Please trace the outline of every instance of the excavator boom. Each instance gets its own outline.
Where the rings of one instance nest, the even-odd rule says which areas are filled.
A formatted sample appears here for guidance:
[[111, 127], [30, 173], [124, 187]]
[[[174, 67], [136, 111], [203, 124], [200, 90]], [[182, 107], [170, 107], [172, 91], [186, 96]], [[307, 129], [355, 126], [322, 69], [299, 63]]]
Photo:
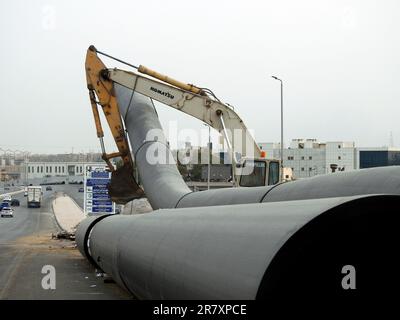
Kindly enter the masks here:
[[[233, 108], [223, 103], [214, 97], [207, 94], [202, 90], [193, 86], [193, 87], [199, 90], [189, 90], [188, 86], [192, 85], [177, 86], [176, 82], [172, 82], [168, 83], [155, 80], [134, 72], [117, 69], [107, 69], [107, 77], [114, 82], [124, 86], [164, 104], [194, 117], [209, 125], [220, 132], [224, 133], [225, 137], [230, 144], [235, 145], [235, 151], [240, 152], [243, 157], [257, 158], [261, 157], [261, 151], [250, 132], [246, 127], [243, 121]], [[141, 65], [138, 70], [150, 70]], [[162, 80], [166, 76], [161, 76], [156, 78]], [[154, 75], [154, 72], [147, 72], [145, 74]], [[249, 149], [252, 154], [247, 154]], [[228, 129], [228, 136], [225, 135]], [[243, 141], [233, 141], [239, 139]]]

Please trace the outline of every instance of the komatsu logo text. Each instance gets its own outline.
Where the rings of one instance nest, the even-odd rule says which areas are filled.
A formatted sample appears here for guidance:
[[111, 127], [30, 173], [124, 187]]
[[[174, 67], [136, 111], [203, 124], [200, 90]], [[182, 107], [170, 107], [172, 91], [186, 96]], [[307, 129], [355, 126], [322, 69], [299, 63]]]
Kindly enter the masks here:
[[174, 99], [174, 95], [173, 95], [169, 93], [153, 87], [150, 87], [150, 90], [166, 97], [172, 99]]

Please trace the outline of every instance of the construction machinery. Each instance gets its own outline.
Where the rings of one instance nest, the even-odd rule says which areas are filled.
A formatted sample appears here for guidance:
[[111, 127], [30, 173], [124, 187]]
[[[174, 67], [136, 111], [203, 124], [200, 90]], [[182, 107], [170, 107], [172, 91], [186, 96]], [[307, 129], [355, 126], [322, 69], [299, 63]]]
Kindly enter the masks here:
[[[232, 180], [236, 186], [249, 187], [272, 185], [281, 182], [281, 174], [282, 166], [279, 160], [265, 159], [266, 153], [260, 149], [241, 118], [231, 106], [220, 101], [211, 90], [184, 83], [161, 74], [142, 65], [138, 67], [97, 50], [94, 46], [90, 46], [87, 51], [85, 66], [90, 99], [96, 126], [97, 134], [101, 141], [103, 158], [112, 172], [112, 177], [109, 189], [112, 200], [118, 203], [125, 203], [133, 199], [143, 196], [144, 192], [135, 180], [133, 174], [133, 161], [124, 124], [117, 99], [115, 95], [115, 84], [128, 88], [133, 92], [138, 93], [199, 119], [224, 135], [228, 148], [232, 165]], [[103, 139], [104, 133], [102, 127], [97, 105], [100, 105], [103, 111], [118, 149], [118, 152], [107, 154], [105, 150]], [[106, 68], [103, 62], [99, 59], [98, 53], [125, 64], [138, 71], [137, 72]], [[109, 159], [121, 157], [123, 164], [120, 168], [115, 169]], [[290, 178], [291, 174], [284, 173], [286, 178]]]

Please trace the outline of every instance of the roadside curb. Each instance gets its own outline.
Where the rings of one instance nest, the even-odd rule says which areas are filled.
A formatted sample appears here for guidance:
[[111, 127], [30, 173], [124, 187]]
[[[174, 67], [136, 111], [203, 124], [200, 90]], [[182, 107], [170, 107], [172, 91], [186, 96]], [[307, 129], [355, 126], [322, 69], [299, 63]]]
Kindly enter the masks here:
[[54, 209], [54, 201], [57, 199], [53, 199], [51, 203], [51, 207], [54, 218], [55, 218], [56, 224], [58, 227], [60, 231], [66, 232], [66, 231], [60, 224], [57, 218], [57, 216]]

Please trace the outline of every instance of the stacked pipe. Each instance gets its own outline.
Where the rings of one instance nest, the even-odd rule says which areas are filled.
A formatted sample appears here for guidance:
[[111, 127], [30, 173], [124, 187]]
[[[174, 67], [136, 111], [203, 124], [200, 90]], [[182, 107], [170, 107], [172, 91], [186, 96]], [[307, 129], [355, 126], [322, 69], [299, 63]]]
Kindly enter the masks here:
[[[385, 254], [395, 244], [384, 237], [371, 237], [379, 230], [388, 230], [394, 226], [395, 215], [400, 203], [400, 168], [394, 167], [380, 168], [328, 175], [267, 187], [226, 189], [197, 192], [191, 192], [182, 179], [175, 165], [155, 110], [151, 100], [114, 83], [115, 92], [126, 125], [139, 174], [147, 196], [155, 211], [144, 215], [95, 217], [83, 222], [78, 228], [76, 237], [79, 250], [96, 267], [111, 275], [115, 281], [138, 297], [144, 299], [251, 299], [299, 293], [306, 288], [329, 292], [340, 292], [341, 267], [348, 264], [361, 268], [364, 274], [377, 263], [392, 258]], [[161, 152], [167, 160], [165, 164], [148, 162], [147, 155], [153, 152]], [[382, 259], [370, 259], [371, 251]], [[312, 275], [306, 276], [312, 270]]]

